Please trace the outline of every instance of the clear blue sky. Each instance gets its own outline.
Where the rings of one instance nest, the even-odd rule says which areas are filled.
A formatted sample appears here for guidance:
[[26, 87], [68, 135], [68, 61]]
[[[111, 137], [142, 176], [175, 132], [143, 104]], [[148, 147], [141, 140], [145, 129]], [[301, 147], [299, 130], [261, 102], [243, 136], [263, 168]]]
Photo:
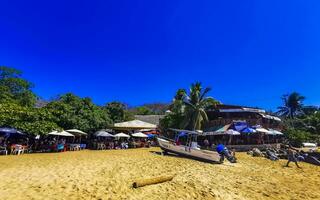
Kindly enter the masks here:
[[96, 103], [101, 104], [113, 100], [119, 100], [134, 105], [156, 102], [170, 102], [177, 88], [186, 88], [193, 82], [198, 80], [213, 88], [211, 95], [224, 103], [257, 106], [268, 109], [274, 109], [281, 103], [280, 95], [296, 90], [307, 97], [306, 103], [320, 105], [320, 1], [283, 0], [253, 1], [222, 1], [208, 0], [202, 1], [172, 0], [134, 1], [136, 0], [64, 1], [23, 1], [1, 0], [0, 5], [0, 64], [17, 68], [23, 70], [25, 78], [35, 83], [35, 93], [46, 99], [62, 93], [73, 92], [81, 96], [90, 96]]

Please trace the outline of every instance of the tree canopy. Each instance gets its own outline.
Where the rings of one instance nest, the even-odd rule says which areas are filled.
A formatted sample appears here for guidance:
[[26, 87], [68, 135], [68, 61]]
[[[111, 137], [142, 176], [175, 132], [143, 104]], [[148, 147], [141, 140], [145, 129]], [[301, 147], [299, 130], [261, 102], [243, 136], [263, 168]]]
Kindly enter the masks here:
[[21, 71], [17, 70], [16, 69], [3, 66], [0, 66], [0, 103], [13, 102], [19, 105], [26, 106], [34, 106], [35, 103], [37, 98], [35, 94], [32, 91], [33, 84], [26, 80], [22, 78], [21, 77]]
[[283, 101], [283, 105], [279, 107], [278, 108], [278, 115], [285, 117], [295, 118], [294, 117], [304, 114], [303, 113], [303, 102], [305, 99], [305, 97], [296, 92], [294, 92], [288, 95], [283, 95], [282, 99]]
[[128, 111], [127, 107], [128, 106], [123, 103], [117, 101], [113, 101], [113, 102], [108, 103], [104, 108], [110, 116], [111, 120], [114, 122], [112, 123], [117, 123], [125, 121], [128, 121], [133, 119], [133, 114]]
[[211, 107], [219, 103], [219, 102], [212, 98], [207, 96], [211, 89], [212, 88], [203, 88], [200, 82], [195, 82], [197, 83], [192, 84], [188, 93], [183, 89], [179, 89], [176, 93], [174, 97], [173, 103], [169, 106], [170, 112], [161, 120], [160, 125], [164, 128], [182, 128], [192, 130], [202, 130], [204, 123], [208, 121], [206, 110]]
[[64, 129], [79, 129], [86, 132], [93, 132], [99, 129], [103, 129], [112, 124], [112, 120], [110, 118], [108, 113], [103, 108], [96, 105], [92, 102], [90, 98], [81, 98], [71, 93], [70, 93], [60, 96], [58, 100], [51, 102], [44, 108], [48, 109], [52, 113], [53, 117], [53, 121], [59, 126]]
[[12, 127], [32, 135], [39, 135], [37, 134], [43, 135], [48, 133], [52, 131], [62, 129], [53, 121], [53, 115], [47, 109], [43, 108], [38, 108], [23, 106], [13, 103], [0, 103], [0, 127]]
[[296, 92], [290, 93], [292, 94], [282, 96], [283, 104], [282, 106], [278, 107], [278, 111], [277, 114], [282, 117], [284, 122], [285, 128], [284, 133], [285, 131], [286, 136], [292, 144], [299, 146], [303, 142], [313, 141], [316, 142], [320, 142], [320, 115], [319, 108], [315, 106], [304, 106], [303, 102], [305, 99], [305, 97]]

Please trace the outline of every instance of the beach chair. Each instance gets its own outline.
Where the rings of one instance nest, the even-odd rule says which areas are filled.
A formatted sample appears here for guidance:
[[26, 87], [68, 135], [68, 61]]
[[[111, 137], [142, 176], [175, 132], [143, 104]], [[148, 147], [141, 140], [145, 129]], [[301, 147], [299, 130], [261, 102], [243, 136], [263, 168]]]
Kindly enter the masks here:
[[24, 150], [22, 145], [15, 145], [14, 144], [13, 149], [11, 152], [12, 155], [20, 155], [24, 153]]
[[4, 147], [0, 146], [0, 153], [3, 154], [8, 155], [8, 151], [7, 151], [6, 147]]
[[70, 151], [74, 151], [75, 150], [74, 145], [75, 144], [68, 144], [68, 150]]
[[59, 152], [63, 152], [65, 148], [63, 144], [59, 144], [56, 146], [56, 150]]
[[86, 144], [80, 144], [80, 149], [86, 149]]

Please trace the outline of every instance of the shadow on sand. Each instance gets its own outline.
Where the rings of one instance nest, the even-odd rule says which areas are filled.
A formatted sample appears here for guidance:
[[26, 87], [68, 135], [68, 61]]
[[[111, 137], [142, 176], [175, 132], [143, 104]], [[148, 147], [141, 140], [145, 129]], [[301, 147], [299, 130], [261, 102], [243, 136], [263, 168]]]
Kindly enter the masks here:
[[210, 162], [199, 159], [190, 158], [189, 156], [178, 155], [173, 153], [170, 153], [168, 152], [164, 154], [163, 152], [159, 151], [148, 151], [151, 153], [155, 155], [162, 156], [167, 156], [171, 157], [180, 158], [188, 159], [204, 163], [217, 164], [223, 164], [219, 162]]

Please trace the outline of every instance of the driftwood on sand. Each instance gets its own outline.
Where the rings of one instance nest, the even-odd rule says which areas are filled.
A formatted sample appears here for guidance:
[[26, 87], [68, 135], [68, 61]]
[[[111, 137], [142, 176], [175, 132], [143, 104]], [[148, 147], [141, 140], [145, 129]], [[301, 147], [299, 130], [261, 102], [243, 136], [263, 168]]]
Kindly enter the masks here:
[[136, 188], [143, 187], [148, 185], [157, 184], [165, 182], [170, 181], [175, 177], [173, 176], [162, 176], [160, 177], [151, 178], [147, 179], [144, 179], [136, 181], [133, 183], [133, 187]]

